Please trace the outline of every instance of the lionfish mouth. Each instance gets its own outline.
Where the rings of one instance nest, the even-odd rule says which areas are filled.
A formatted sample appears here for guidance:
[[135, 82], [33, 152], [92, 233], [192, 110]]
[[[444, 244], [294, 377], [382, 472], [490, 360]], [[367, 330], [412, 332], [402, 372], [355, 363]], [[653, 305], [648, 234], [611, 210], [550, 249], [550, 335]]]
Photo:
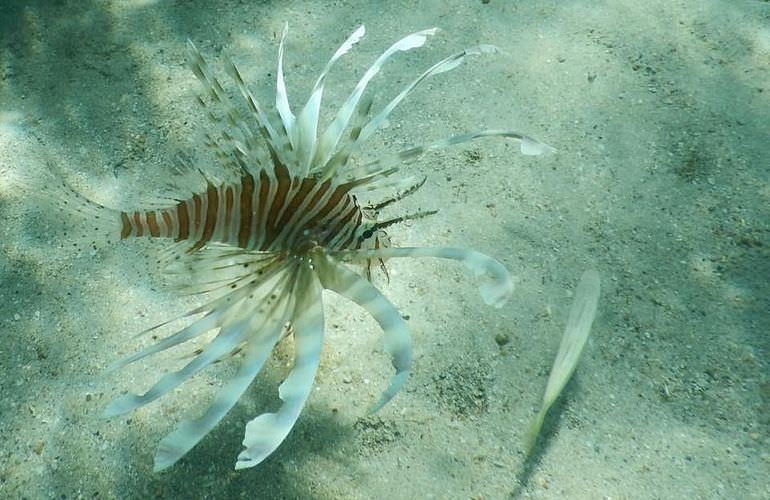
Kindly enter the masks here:
[[[356, 160], [363, 144], [374, 132], [385, 127], [390, 114], [415, 87], [428, 78], [455, 68], [468, 56], [496, 51], [491, 45], [481, 45], [452, 54], [424, 71], [377, 113], [372, 113], [372, 101], [364, 95], [367, 85], [391, 56], [422, 46], [436, 29], [421, 30], [397, 41], [375, 60], [325, 128], [319, 130], [319, 115], [327, 73], [365, 34], [362, 25], [337, 49], [318, 78], [305, 105], [295, 116], [289, 104], [283, 71], [285, 27], [278, 50], [277, 89], [274, 109], [265, 110], [256, 100], [233, 63], [226, 63], [227, 71], [241, 97], [231, 97], [191, 41], [189, 45], [190, 66], [206, 92], [199, 99], [214, 127], [205, 142], [217, 157], [216, 170], [206, 169], [204, 185], [192, 196], [166, 208], [120, 212], [79, 199], [79, 213], [87, 204], [93, 212], [110, 215], [121, 239], [143, 236], [175, 240], [167, 255], [168, 271], [188, 280], [187, 290], [196, 293], [210, 292], [206, 303], [181, 317], [193, 319], [182, 329], [112, 366], [113, 370], [212, 332], [213, 338], [180, 370], [165, 374], [143, 395], [128, 394], [114, 400], [105, 410], [106, 417], [127, 413], [160, 398], [213, 363], [236, 352], [241, 355], [237, 373], [224, 384], [203, 416], [182, 422], [161, 441], [154, 461], [156, 472], [172, 466], [212, 430], [244, 394], [287, 329], [293, 334], [295, 351], [293, 368], [278, 389], [282, 404], [276, 412], [259, 415], [246, 425], [242, 450], [234, 468], [254, 467], [268, 457], [290, 433], [310, 394], [319, 363], [324, 333], [322, 290], [330, 290], [365, 308], [384, 331], [384, 345], [396, 372], [371, 411], [377, 411], [401, 389], [410, 371], [412, 358], [410, 333], [399, 311], [369, 280], [351, 267], [369, 264], [399, 257], [432, 257], [457, 260], [482, 279], [480, 290], [485, 303], [501, 308], [513, 291], [509, 272], [497, 261], [476, 251], [454, 248], [392, 248], [383, 229], [408, 217], [378, 223], [373, 210], [359, 205], [358, 196], [369, 191], [389, 189], [399, 193], [386, 204], [414, 191], [415, 179], [398, 176], [402, 165], [430, 150], [490, 136], [518, 140], [522, 154], [537, 155], [553, 150], [549, 146], [515, 131], [487, 130], [459, 135], [395, 153], [364, 164]], [[178, 166], [189, 173], [200, 169], [182, 155]]]

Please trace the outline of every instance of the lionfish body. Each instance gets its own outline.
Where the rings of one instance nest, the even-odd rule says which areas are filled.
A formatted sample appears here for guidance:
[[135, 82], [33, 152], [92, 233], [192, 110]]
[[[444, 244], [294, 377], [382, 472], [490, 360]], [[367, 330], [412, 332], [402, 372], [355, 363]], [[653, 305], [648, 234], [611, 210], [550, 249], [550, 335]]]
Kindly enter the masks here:
[[209, 185], [204, 193], [196, 194], [170, 208], [127, 213], [121, 212], [121, 238], [149, 236], [171, 238], [177, 241], [195, 242], [187, 251], [196, 251], [212, 241], [248, 250], [299, 254], [315, 246], [336, 250], [360, 248], [364, 239], [362, 233], [363, 212], [354, 195], [350, 194], [351, 185], [333, 185], [331, 181], [320, 182], [311, 177], [293, 177], [285, 166], [280, 165], [269, 169], [262, 169], [256, 176], [245, 171], [237, 183]]
[[[511, 276], [499, 262], [475, 251], [451, 248], [391, 248], [382, 229], [396, 222], [429, 214], [422, 213], [381, 222], [376, 220], [376, 211], [360, 206], [356, 194], [381, 189], [414, 191], [414, 178], [393, 179], [401, 165], [426, 151], [486, 136], [503, 136], [520, 142], [523, 154], [542, 154], [552, 148], [517, 132], [491, 130], [459, 135], [362, 164], [354, 161], [363, 142], [385, 124], [391, 111], [425, 78], [453, 69], [468, 55], [493, 51], [492, 46], [481, 46], [454, 54], [427, 69], [374, 116], [370, 116], [371, 100], [362, 97], [369, 81], [393, 54], [422, 46], [435, 29], [416, 32], [396, 42], [374, 62], [324, 130], [319, 132], [319, 112], [326, 75], [331, 66], [365, 35], [361, 26], [342, 44], [325, 67], [303, 109], [295, 116], [289, 105], [282, 71], [285, 28], [279, 48], [275, 110], [279, 120], [271, 120], [250, 92], [235, 66], [229, 62], [227, 70], [248, 110], [242, 113], [190, 41], [191, 67], [208, 95], [199, 99], [216, 129], [205, 140], [218, 159], [217, 180], [206, 179], [205, 186], [191, 196], [163, 208], [123, 212], [98, 206], [98, 212], [122, 238], [141, 237], [167, 238], [176, 241], [168, 255], [169, 270], [180, 260], [195, 292], [213, 292], [208, 302], [181, 317], [196, 317], [187, 326], [112, 366], [113, 370], [212, 332], [214, 336], [182, 369], [164, 375], [143, 395], [128, 394], [114, 400], [105, 411], [106, 416], [122, 415], [161, 397], [213, 363], [237, 351], [241, 356], [238, 372], [220, 389], [210, 407], [199, 418], [183, 421], [160, 444], [155, 460], [155, 471], [174, 465], [224, 417], [250, 385], [289, 326], [294, 338], [295, 357], [293, 367], [278, 391], [283, 405], [274, 413], [265, 413], [248, 422], [236, 469], [254, 466], [271, 454], [290, 432], [311, 391], [321, 352], [324, 330], [322, 289], [330, 290], [362, 306], [383, 328], [385, 348], [397, 372], [371, 411], [377, 411], [396, 394], [405, 381], [411, 366], [411, 341], [407, 326], [398, 311], [369, 280], [352, 270], [349, 263], [364, 264], [396, 257], [436, 257], [458, 260], [479, 276], [487, 276], [480, 289], [486, 303], [501, 307], [512, 292]], [[190, 172], [196, 170], [184, 157], [180, 164]]]

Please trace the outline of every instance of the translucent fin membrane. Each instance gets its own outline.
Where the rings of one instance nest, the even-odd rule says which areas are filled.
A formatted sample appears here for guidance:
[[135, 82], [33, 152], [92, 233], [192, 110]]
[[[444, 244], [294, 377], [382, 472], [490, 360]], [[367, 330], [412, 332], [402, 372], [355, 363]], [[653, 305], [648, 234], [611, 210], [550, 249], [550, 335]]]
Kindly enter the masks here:
[[282, 268], [291, 264], [287, 260], [272, 254], [256, 251], [249, 251], [214, 242], [210, 242], [204, 247], [192, 253], [188, 252], [190, 245], [188, 241], [183, 245], [178, 245], [172, 253], [163, 257], [159, 263], [163, 274], [180, 292], [191, 295], [206, 292], [230, 291], [254, 280], [267, 280]]
[[[364, 74], [356, 86], [353, 92], [340, 108], [336, 116], [319, 139], [319, 154], [317, 166], [320, 168], [324, 166], [335, 151], [344, 131], [348, 128], [350, 121], [369, 82], [380, 70], [387, 60], [397, 52], [410, 50], [424, 45], [428, 36], [434, 35], [437, 30], [433, 28], [411, 34], [396, 42], [381, 55]], [[322, 174], [325, 179], [332, 176], [333, 172], [325, 169]]]
[[185, 342], [204, 334], [219, 325], [231, 308], [245, 298], [256, 293], [265, 284], [284, 271], [289, 265], [284, 262], [279, 262], [274, 265], [259, 270], [259, 275], [252, 271], [243, 275], [250, 280], [242, 284], [243, 278], [235, 278], [230, 282], [237, 286], [224, 295], [182, 315], [152, 327], [134, 336], [139, 337], [177, 320], [205, 312], [205, 315], [181, 330], [151, 345], [143, 350], [115, 363], [108, 368], [108, 372], [114, 371], [147, 357]]
[[284, 293], [266, 316], [254, 315], [248, 321], [246, 328], [252, 332], [244, 350], [244, 355], [236, 375], [220, 389], [211, 405], [203, 415], [197, 419], [184, 421], [179, 424], [174, 432], [168, 435], [160, 442], [155, 459], [154, 471], [160, 471], [172, 465], [191, 449], [220, 422], [240, 398], [260, 371], [279, 339], [289, 318], [289, 313], [294, 304], [294, 296], [290, 293]]
[[[244, 158], [256, 160], [260, 157], [258, 151], [263, 151], [257, 142], [258, 136], [262, 138], [271, 158], [280, 159], [285, 165], [293, 154], [291, 146], [284, 135], [275, 130], [257, 101], [247, 87], [235, 65], [230, 60], [226, 66], [227, 72], [236, 84], [247, 103], [253, 118], [257, 125], [257, 130], [252, 130], [252, 126], [244, 119], [225, 91], [192, 41], [188, 40], [188, 48], [189, 66], [206, 91], [213, 103], [222, 110], [226, 119], [218, 118], [201, 97], [198, 101], [206, 110], [209, 117], [215, 125], [221, 140], [209, 133], [209, 145], [224, 157], [220, 159], [233, 159]], [[237, 139], [228, 132], [228, 128], [238, 135]], [[241, 162], [240, 166], [249, 167], [248, 162]]]
[[[461, 64], [466, 56], [496, 52], [496, 47], [489, 45], [479, 45], [479, 46], [467, 49], [452, 55], [433, 65], [414, 80], [401, 92], [386, 105], [381, 111], [362, 127], [361, 131], [352, 138], [351, 142], [342, 149], [346, 152], [342, 157], [346, 159], [377, 130], [387, 125], [387, 119], [390, 114], [412, 90], [428, 77], [452, 70]], [[327, 155], [319, 158], [318, 164], [323, 166], [323, 178], [332, 178], [339, 167], [344, 166], [344, 162], [329, 160], [330, 151]]]
[[350, 50], [363, 36], [365, 32], [364, 26], [360, 26], [342, 45], [335, 53], [329, 61], [318, 78], [311, 94], [297, 121], [297, 131], [295, 135], [295, 146], [300, 164], [300, 171], [303, 176], [309, 173], [312, 161], [316, 152], [316, 137], [321, 103], [324, 87], [324, 83], [326, 76], [333, 65], [339, 58]]
[[202, 318], [194, 322], [186, 328], [137, 354], [130, 357], [117, 365], [119, 367], [183, 342], [218, 327], [220, 328], [218, 334], [200, 353], [181, 369], [162, 376], [154, 386], [142, 395], [128, 394], [115, 399], [104, 411], [104, 417], [110, 417], [126, 413], [145, 405], [166, 394], [211, 364], [231, 352], [244, 341], [253, 340], [254, 332], [252, 323], [270, 319], [276, 303], [282, 300], [286, 291], [286, 277], [282, 277], [268, 289], [260, 292], [261, 299], [256, 301], [246, 300], [244, 292], [257, 292], [263, 283], [252, 288], [248, 287], [233, 293], [235, 300], [220, 302], [222, 307], [214, 309]]
[[387, 123], [387, 119], [390, 114], [412, 90], [427, 78], [431, 76], [449, 71], [460, 65], [468, 55], [476, 55], [486, 53], [492, 53], [496, 52], [496, 47], [489, 45], [482, 45], [467, 49], [452, 55], [440, 61], [427, 70], [413, 81], [400, 93], [386, 105], [382, 111], [372, 118], [370, 122], [362, 129], [358, 142], [366, 141], [377, 129], [381, 128]]
[[48, 160], [43, 167], [34, 171], [13, 172], [13, 176], [7, 174], [0, 182], [7, 183], [8, 189], [18, 190], [35, 200], [35, 209], [46, 216], [47, 226], [45, 230], [45, 237], [53, 241], [62, 242], [80, 250], [94, 250], [103, 248], [119, 240], [122, 226], [120, 211], [106, 207], [87, 198], [70, 185], [61, 169], [52, 160]]
[[324, 318], [320, 284], [316, 275], [309, 267], [303, 267], [300, 272], [295, 289], [296, 301], [293, 317], [295, 352], [294, 365], [289, 375], [279, 388], [279, 397], [284, 402], [276, 413], [265, 413], [247, 423], [243, 445], [246, 449], [239, 454], [235, 468], [241, 469], [257, 465], [273, 452], [283, 441], [291, 430], [300, 414], [312, 389], [316, 372], [319, 364], [324, 334]]
[[275, 107], [281, 119], [285, 131], [293, 147], [294, 145], [294, 127], [295, 117], [290, 108], [283, 70], [284, 48], [285, 40], [288, 33], [288, 23], [286, 23], [282, 32], [278, 52], [277, 78], [276, 83], [276, 94]]

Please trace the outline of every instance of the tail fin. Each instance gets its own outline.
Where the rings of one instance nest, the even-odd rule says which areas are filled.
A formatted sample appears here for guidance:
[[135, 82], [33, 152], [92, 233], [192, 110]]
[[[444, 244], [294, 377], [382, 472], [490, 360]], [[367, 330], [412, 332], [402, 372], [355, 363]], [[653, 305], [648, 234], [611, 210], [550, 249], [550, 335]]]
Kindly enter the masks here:
[[61, 245], [80, 251], [95, 251], [121, 239], [122, 212], [102, 205], [81, 194], [67, 182], [62, 172], [52, 162], [48, 162], [36, 177], [25, 176], [19, 179], [17, 186], [38, 213], [32, 216], [32, 222], [35, 227], [36, 237], [51, 241], [58, 241]]

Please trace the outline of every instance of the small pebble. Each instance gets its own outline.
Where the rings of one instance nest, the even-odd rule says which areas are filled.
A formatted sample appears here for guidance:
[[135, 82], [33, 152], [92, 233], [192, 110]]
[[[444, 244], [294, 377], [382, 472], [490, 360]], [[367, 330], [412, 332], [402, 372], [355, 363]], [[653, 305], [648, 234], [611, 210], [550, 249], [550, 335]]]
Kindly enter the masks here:
[[507, 334], [503, 333], [499, 333], [495, 335], [495, 342], [501, 347], [509, 343], [510, 341], [510, 336]]

